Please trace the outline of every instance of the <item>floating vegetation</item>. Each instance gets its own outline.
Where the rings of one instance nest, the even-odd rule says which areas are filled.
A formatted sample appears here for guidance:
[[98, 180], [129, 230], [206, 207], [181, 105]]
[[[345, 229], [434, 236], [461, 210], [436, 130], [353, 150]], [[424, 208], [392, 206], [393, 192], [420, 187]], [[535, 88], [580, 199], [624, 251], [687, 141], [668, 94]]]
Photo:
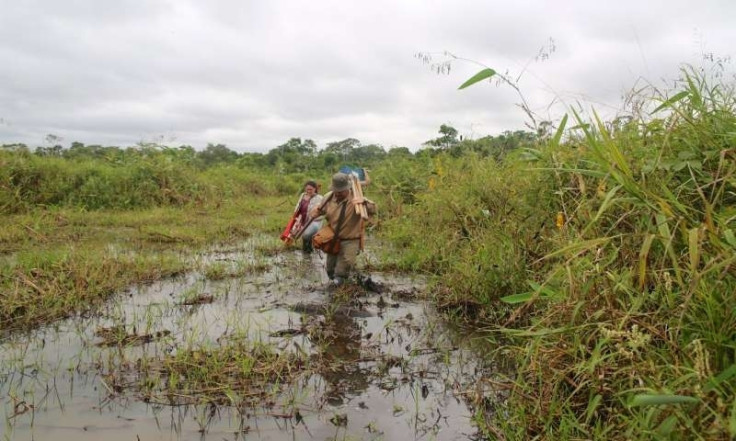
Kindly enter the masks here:
[[215, 347], [183, 350], [159, 360], [143, 358], [137, 361], [129, 372], [108, 373], [106, 378], [116, 390], [136, 393], [144, 402], [172, 405], [210, 403], [219, 405], [261, 407], [272, 404], [283, 388], [290, 387], [306, 369], [308, 360], [297, 353], [279, 352], [269, 345], [222, 339], [225, 344]]

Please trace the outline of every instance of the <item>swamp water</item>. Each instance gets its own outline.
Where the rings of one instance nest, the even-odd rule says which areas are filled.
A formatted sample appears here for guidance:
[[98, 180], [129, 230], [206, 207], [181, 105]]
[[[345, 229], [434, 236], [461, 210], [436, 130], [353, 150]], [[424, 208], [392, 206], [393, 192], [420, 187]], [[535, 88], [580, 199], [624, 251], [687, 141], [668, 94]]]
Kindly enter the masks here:
[[420, 279], [373, 272], [367, 287], [328, 287], [321, 255], [304, 256], [298, 251], [271, 253], [254, 239], [236, 251], [216, 252], [200, 257], [206, 270], [129, 289], [112, 297], [104, 306], [85, 316], [72, 318], [24, 334], [12, 334], [0, 342], [0, 399], [2, 440], [159, 440], [198, 439], [229, 440], [250, 439], [273, 440], [313, 439], [318, 440], [477, 440], [468, 403], [490, 393], [479, 386], [490, 370], [468, 346], [472, 339], [447, 330], [441, 319], [418, 298], [424, 286]]

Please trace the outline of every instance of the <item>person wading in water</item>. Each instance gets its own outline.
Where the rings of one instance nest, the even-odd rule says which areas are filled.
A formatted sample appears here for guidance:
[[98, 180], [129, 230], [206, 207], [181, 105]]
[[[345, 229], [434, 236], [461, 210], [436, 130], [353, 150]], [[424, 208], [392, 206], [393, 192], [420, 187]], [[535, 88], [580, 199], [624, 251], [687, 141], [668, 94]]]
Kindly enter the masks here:
[[365, 219], [360, 215], [355, 206], [364, 205], [367, 216], [373, 216], [376, 212], [376, 204], [359, 195], [355, 195], [351, 189], [351, 177], [344, 173], [337, 173], [332, 178], [332, 195], [326, 197], [324, 202], [310, 211], [310, 217], [315, 218], [324, 215], [326, 220], [332, 228], [341, 245], [338, 254], [327, 254], [326, 273], [336, 286], [347, 281], [355, 270], [358, 255], [363, 247], [364, 223]]

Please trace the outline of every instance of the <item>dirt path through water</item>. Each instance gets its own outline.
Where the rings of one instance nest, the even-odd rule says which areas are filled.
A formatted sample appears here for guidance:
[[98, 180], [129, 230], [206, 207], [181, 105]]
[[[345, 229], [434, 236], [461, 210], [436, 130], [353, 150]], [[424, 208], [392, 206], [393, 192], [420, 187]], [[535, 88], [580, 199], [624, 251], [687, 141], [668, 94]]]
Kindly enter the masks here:
[[[237, 269], [238, 277], [213, 277], [205, 271], [130, 289], [111, 298], [105, 307], [87, 316], [68, 319], [26, 334], [10, 336], [0, 344], [0, 401], [3, 411], [2, 439], [67, 441], [104, 440], [239, 439], [288, 440], [298, 439], [377, 440], [476, 440], [469, 406], [483, 372], [488, 370], [468, 347], [468, 337], [449, 331], [437, 315], [419, 297], [424, 287], [422, 279], [390, 274], [371, 274], [372, 289], [328, 289], [320, 255], [303, 256], [300, 252], [263, 253], [263, 244], [253, 240], [237, 251], [215, 252], [201, 257], [204, 266], [226, 271]], [[199, 390], [177, 385], [191, 380], [196, 369], [202, 377]], [[264, 372], [259, 384], [248, 375]], [[175, 371], [183, 363], [190, 363], [188, 370]], [[239, 351], [252, 351], [248, 356], [234, 355]], [[213, 371], [199, 372], [204, 364]]]

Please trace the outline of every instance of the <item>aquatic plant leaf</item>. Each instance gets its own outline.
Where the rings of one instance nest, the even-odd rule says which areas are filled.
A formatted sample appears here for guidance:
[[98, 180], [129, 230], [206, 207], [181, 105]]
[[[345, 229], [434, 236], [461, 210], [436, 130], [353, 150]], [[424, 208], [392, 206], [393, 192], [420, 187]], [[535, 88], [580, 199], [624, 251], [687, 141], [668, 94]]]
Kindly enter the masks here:
[[458, 89], [461, 90], [470, 86], [474, 84], [489, 78], [496, 74], [496, 71], [489, 68], [487, 68], [482, 70], [469, 79], [461, 85]]
[[661, 394], [637, 394], [632, 400], [630, 404], [631, 407], [641, 406], [662, 405], [679, 404], [696, 403], [700, 402], [697, 398], [683, 395]]

